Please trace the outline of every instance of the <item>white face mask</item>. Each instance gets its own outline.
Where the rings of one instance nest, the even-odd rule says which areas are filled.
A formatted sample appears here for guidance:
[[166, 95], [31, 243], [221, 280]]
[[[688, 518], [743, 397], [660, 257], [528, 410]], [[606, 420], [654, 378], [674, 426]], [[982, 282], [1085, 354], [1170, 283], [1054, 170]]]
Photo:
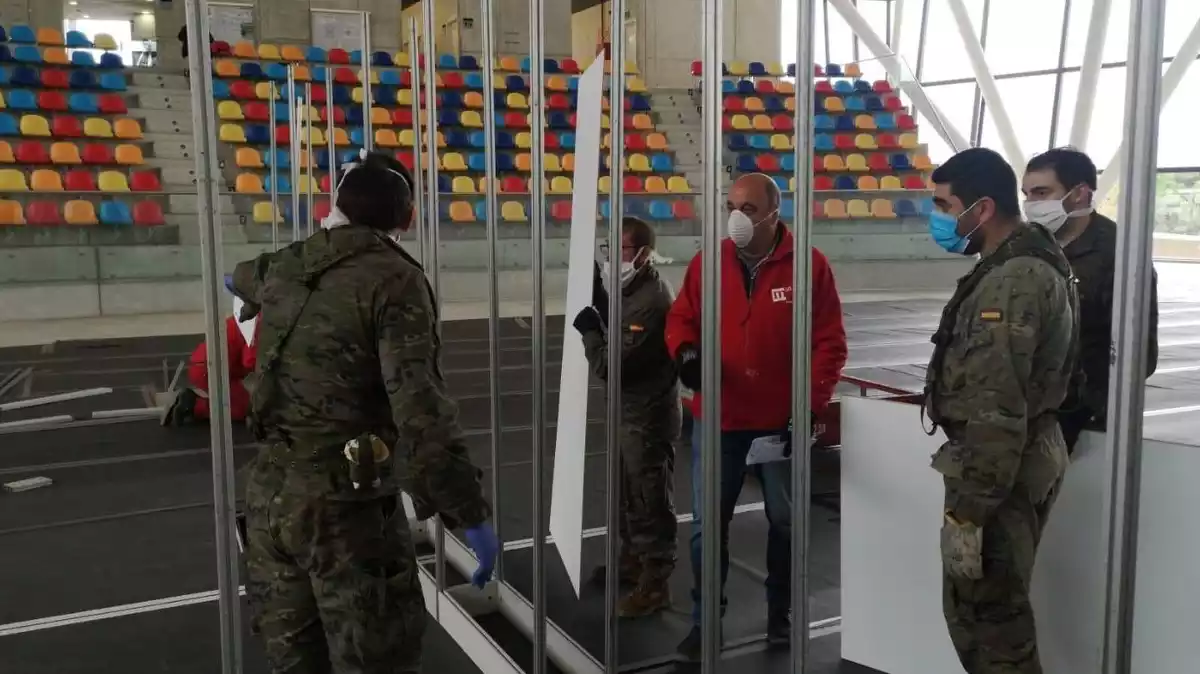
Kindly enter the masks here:
[[1069, 219], [1090, 214], [1094, 209], [1090, 206], [1070, 212], [1066, 212], [1064, 204], [1068, 195], [1058, 200], [1028, 201], [1024, 202], [1024, 211], [1026, 218], [1029, 222], [1042, 225], [1052, 232], [1057, 232]]
[[[620, 268], [620, 278], [621, 286], [624, 287], [631, 281], [636, 274], [639, 268], [632, 262], [628, 262], [622, 261]], [[610, 289], [611, 269], [611, 262], [607, 260], [601, 263], [601, 273], [603, 282], [606, 289]], [[640, 255], [644, 248], [639, 250], [635, 256]]]
[[752, 241], [756, 226], [771, 217], [776, 211], [768, 214], [763, 218], [756, 222], [740, 210], [735, 210], [729, 213], [727, 224], [727, 235], [739, 249], [744, 248]]

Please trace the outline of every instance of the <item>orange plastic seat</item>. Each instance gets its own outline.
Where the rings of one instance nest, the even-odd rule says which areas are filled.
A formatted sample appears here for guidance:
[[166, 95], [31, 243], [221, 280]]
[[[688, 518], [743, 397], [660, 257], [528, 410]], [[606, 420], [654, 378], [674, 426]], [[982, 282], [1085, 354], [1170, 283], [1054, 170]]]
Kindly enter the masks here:
[[0, 200], [0, 226], [5, 226], [22, 225], [26, 224], [21, 203], [11, 200]]

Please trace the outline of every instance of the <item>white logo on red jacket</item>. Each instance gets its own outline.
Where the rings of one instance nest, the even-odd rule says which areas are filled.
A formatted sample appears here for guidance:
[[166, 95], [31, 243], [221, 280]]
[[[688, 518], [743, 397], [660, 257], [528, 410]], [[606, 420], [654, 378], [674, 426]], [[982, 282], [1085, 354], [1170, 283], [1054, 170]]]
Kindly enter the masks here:
[[772, 288], [771, 291], [772, 300], [774, 303], [785, 302], [791, 303], [792, 287], [788, 286], [789, 287]]

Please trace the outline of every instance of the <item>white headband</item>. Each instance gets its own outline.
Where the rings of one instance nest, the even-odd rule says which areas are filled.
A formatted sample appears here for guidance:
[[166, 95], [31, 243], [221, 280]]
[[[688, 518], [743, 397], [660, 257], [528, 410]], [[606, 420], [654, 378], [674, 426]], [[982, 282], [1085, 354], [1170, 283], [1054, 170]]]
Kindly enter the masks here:
[[[346, 216], [338, 207], [336, 203], [332, 203], [329, 215], [322, 219], [321, 224], [322, 229], [330, 229], [350, 224], [350, 220]], [[362, 166], [368, 155], [367, 151], [364, 147], [359, 153], [359, 161], [353, 161], [342, 164], [341, 167], [343, 172], [335, 191], [340, 191], [342, 184], [349, 173]], [[388, 171], [398, 176], [410, 190], [412, 194], [412, 186], [404, 174], [388, 167]]]

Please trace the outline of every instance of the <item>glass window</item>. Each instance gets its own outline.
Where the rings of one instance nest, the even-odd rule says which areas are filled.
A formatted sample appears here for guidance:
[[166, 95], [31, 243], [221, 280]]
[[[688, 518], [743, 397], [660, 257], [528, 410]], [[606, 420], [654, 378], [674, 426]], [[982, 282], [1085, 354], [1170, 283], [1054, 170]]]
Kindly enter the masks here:
[[[1027, 159], [1047, 149], [1050, 141], [1050, 131], [1055, 79], [1054, 74], [1029, 77], [1002, 79], [996, 82], [1021, 149]], [[1003, 147], [990, 106], [986, 106], [981, 141], [982, 146], [1003, 152]]]
[[[780, 45], [781, 49], [780, 62], [785, 65], [796, 63], [797, 35], [797, 0], [783, 0], [781, 7]], [[815, 36], [813, 51], [813, 61], [818, 62], [826, 61], [823, 22], [824, 2], [815, 2], [814, 17]]]
[[[1102, 62], [1122, 62], [1126, 60], [1128, 39], [1130, 8], [1130, 0], [1110, 0], [1110, 11], [1103, 51]], [[1068, 31], [1068, 36], [1065, 65], [1070, 66], [1078, 66], [1082, 64], [1092, 8], [1094, 4], [1093, 0], [1072, 0]], [[1170, 0], [1170, 2], [1190, 2], [1193, 0]]]
[[1163, 56], [1168, 57], [1174, 56], [1178, 51], [1187, 35], [1200, 19], [1200, 3], [1195, 0], [1167, 0], [1164, 33], [1164, 45]]
[[[889, 12], [890, 0], [855, 0], [858, 10], [877, 34], [887, 43], [890, 39]], [[857, 48], [859, 60], [872, 59], [874, 56], [860, 40]]]
[[1191, 172], [1158, 173], [1156, 185], [1155, 222], [1154, 229], [1156, 233], [1195, 235], [1200, 235], [1200, 173]]
[[[900, 45], [899, 54], [906, 63], [910, 71], [914, 71], [919, 51], [921, 19], [923, 11], [923, 1], [909, 0], [903, 4], [903, 15], [901, 23]], [[893, 22], [897, 21], [897, 17], [893, 17]]]
[[836, 64], [842, 64], [854, 62], [854, 35], [849, 26], [835, 8], [831, 6], [828, 8], [829, 30], [829, 62]]
[[[1200, 101], [1200, 76], [1196, 64], [1193, 64], [1163, 109], [1160, 120], [1158, 151], [1158, 167], [1163, 168], [1192, 167], [1200, 166], [1200, 140], [1196, 133], [1196, 101]], [[1164, 65], [1164, 72], [1168, 66]]]
[[[1091, 156], [1102, 171], [1118, 148], [1125, 132], [1123, 125], [1126, 77], [1125, 67], [1101, 69], [1097, 90], [1094, 96], [1096, 103], [1093, 107], [1092, 119], [1085, 145], [1081, 148]], [[1055, 142], [1055, 146], [1068, 145], [1070, 141], [1080, 78], [1078, 71], [1064, 74], [1062, 93], [1059, 110], [1059, 120]]]
[[[975, 87], [974, 82], [968, 83], [932, 86], [924, 89], [928, 97], [937, 107], [945, 122], [955, 127], [964, 138], [969, 138]], [[930, 159], [935, 163], [942, 163], [955, 153], [939, 132], [941, 124], [933, 121], [922, 114], [918, 116], [919, 134], [922, 141], [928, 143]]]
[[[943, 0], [928, 0], [929, 5], [923, 64], [922, 81], [934, 81], [972, 77], [973, 73], [969, 62], [964, 53], [963, 43], [948, 3]], [[982, 18], [983, 0], [964, 0], [976, 37], [979, 35]], [[1000, 3], [993, 2], [993, 6]]]
[[1057, 68], [1062, 32], [1064, 0], [993, 0], [989, 7], [986, 40], [986, 52], [988, 64], [994, 75]]

